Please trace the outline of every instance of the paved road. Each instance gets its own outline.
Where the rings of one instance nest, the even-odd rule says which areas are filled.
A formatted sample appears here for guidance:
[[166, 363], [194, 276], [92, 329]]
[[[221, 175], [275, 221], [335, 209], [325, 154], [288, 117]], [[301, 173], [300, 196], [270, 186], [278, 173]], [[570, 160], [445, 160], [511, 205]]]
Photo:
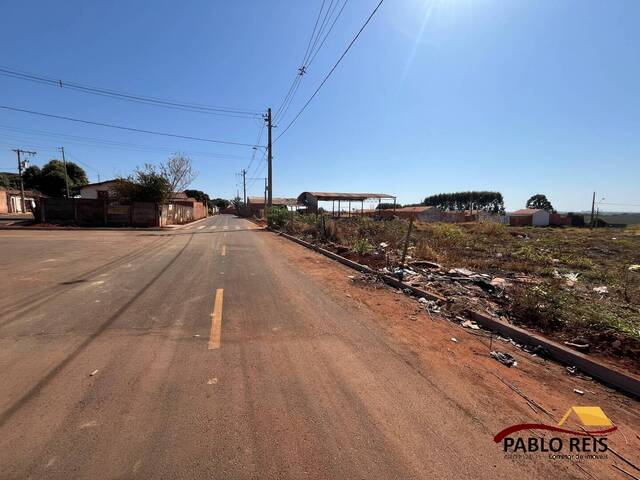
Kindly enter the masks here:
[[231, 216], [217, 216], [173, 232], [50, 231], [0, 231], [0, 479], [43, 478], [221, 478], [533, 478], [545, 472], [506, 461], [488, 438], [494, 434], [389, 346], [383, 334], [373, 324], [344, 307], [277, 249], [278, 239], [248, 222]]

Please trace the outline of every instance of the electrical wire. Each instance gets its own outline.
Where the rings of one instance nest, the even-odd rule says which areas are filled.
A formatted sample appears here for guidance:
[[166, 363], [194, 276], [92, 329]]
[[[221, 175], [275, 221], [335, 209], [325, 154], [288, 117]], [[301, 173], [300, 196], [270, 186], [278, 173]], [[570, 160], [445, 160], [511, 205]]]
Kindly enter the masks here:
[[280, 134], [275, 138], [274, 143], [286, 133], [302, 114], [320, 90], [328, 80], [355, 43], [359, 37], [383, 3], [385, 0], [380, 0], [377, 5], [368, 17], [360, 29], [342, 54], [311, 96], [296, 115]]
[[346, 6], [349, 0], [344, 0], [340, 9], [328, 28], [326, 29], [340, 3], [341, 2], [332, 0], [328, 6], [319, 28], [317, 28], [318, 21], [324, 10], [325, 0], [323, 2], [315, 24], [314, 29], [308, 43], [307, 49], [301, 65], [285, 97], [277, 110], [273, 121], [280, 121], [284, 119], [302, 82], [305, 73], [322, 48]]
[[243, 118], [254, 118], [261, 115], [260, 112], [247, 109], [238, 109], [191, 103], [133, 94], [114, 90], [110, 90], [56, 79], [39, 75], [14, 70], [4, 67], [0, 67], [0, 74], [6, 77], [38, 83], [56, 87], [69, 89], [95, 95], [104, 96], [117, 99], [162, 107], [216, 115], [220, 115]]
[[[169, 152], [181, 151], [185, 149], [179, 147], [161, 146], [155, 146], [126, 142], [117, 141], [92, 137], [64, 134], [48, 131], [29, 129], [22, 129], [0, 125], [0, 131], [5, 130], [11, 132], [15, 132], [34, 137], [50, 137], [59, 140], [63, 140], [68, 143], [92, 147], [104, 147], [130, 151]], [[193, 150], [188, 149], [187, 153], [210, 157], [225, 158], [244, 160], [248, 160], [249, 156]], [[23, 137], [9, 136], [11, 138], [17, 138], [22, 141]], [[33, 140], [28, 140], [23, 143], [33, 143]]]
[[39, 112], [7, 106], [0, 105], [0, 108], [7, 110], [63, 120], [117, 129], [160, 136], [170, 137], [198, 141], [230, 145], [239, 146], [244, 146], [253, 147], [254, 145], [245, 143], [219, 140], [162, 132], [122, 126], [111, 124], [91, 121], [58, 115]]

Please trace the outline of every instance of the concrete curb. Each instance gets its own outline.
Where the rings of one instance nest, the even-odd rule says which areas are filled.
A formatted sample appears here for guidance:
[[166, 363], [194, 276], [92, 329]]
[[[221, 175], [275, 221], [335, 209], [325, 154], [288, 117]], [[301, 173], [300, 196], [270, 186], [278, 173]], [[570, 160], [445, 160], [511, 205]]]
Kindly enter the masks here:
[[288, 239], [308, 248], [316, 251], [349, 267], [364, 273], [368, 273], [376, 276], [380, 278], [386, 283], [396, 288], [411, 290], [414, 295], [436, 301], [447, 301], [444, 297], [434, 293], [404, 283], [391, 276], [379, 273], [367, 266], [358, 263], [315, 245], [285, 233], [270, 229], [272, 231]]
[[[469, 314], [476, 323], [487, 329], [513, 339], [522, 344], [544, 347], [552, 358], [562, 364], [576, 367], [582, 372], [633, 397], [640, 398], [640, 378], [607, 365], [598, 362], [581, 353], [568, 348], [553, 341], [479, 312], [469, 310]], [[437, 301], [447, 301], [444, 297], [406, 284], [388, 275], [383, 275], [368, 267], [355, 262], [329, 251], [285, 233], [270, 229], [268, 229], [275, 233], [299, 244], [322, 254], [356, 270], [378, 276], [391, 286], [402, 289], [410, 289], [414, 295]]]
[[640, 378], [607, 365], [598, 362], [579, 352], [575, 351], [546, 338], [482, 313], [473, 311], [468, 311], [474, 321], [485, 328], [496, 332], [506, 337], [511, 338], [520, 343], [535, 346], [539, 345], [545, 348], [553, 359], [563, 364], [576, 367], [582, 372], [602, 382], [610, 385], [630, 395], [640, 398]]

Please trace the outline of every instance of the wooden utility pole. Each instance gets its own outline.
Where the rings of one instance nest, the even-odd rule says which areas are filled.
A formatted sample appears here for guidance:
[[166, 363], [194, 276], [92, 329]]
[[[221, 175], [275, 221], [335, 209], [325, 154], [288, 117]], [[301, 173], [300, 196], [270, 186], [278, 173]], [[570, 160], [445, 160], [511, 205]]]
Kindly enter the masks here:
[[65, 181], [66, 193], [66, 198], [70, 198], [69, 186], [67, 168], [64, 147], [59, 147], [60, 152], [61, 151], [62, 155], [64, 170]]
[[267, 203], [267, 207], [272, 207], [273, 182], [272, 181], [272, 161], [273, 157], [272, 152], [272, 117], [271, 108], [268, 108], [266, 119], [268, 131], [267, 159], [268, 161], [268, 184]]
[[246, 185], [246, 173], [247, 173], [246, 169], [243, 169], [241, 173], [242, 173], [243, 181], [243, 197], [245, 205], [247, 204]]
[[18, 168], [20, 180], [21, 201], [21, 205], [22, 213], [26, 213], [26, 203], [25, 198], [23, 177], [22, 175], [23, 171], [23, 167], [26, 166], [27, 161], [21, 159], [21, 154], [31, 155], [35, 155], [37, 153], [34, 151], [27, 151], [19, 149], [12, 149], [17, 154]]

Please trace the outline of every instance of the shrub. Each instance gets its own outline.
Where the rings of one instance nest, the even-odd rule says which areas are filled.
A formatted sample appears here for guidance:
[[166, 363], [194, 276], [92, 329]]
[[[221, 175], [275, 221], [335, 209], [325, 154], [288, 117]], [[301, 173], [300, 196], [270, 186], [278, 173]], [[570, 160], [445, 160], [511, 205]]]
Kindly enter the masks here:
[[283, 207], [272, 207], [268, 208], [266, 214], [268, 227], [275, 228], [281, 229], [283, 227], [284, 227], [290, 217], [289, 213], [287, 209]]
[[357, 253], [362, 256], [366, 255], [371, 252], [374, 248], [372, 244], [365, 238], [362, 238], [355, 241], [353, 245], [353, 250]]

